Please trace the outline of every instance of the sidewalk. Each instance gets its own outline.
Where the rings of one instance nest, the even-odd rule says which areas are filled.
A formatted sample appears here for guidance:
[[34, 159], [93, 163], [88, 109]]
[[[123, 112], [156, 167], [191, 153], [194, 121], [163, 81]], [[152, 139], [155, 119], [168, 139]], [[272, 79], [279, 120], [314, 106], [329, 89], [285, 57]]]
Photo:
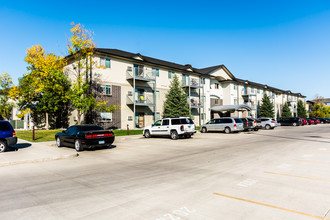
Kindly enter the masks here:
[[43, 162], [47, 161], [64, 159], [69, 158], [73, 158], [78, 156], [77, 152], [72, 148], [58, 148], [55, 143], [55, 141], [44, 142], [40, 142], [32, 143], [18, 138], [18, 143], [12, 147], [14, 149], [10, 149], [6, 152], [0, 154], [0, 167], [19, 164]]

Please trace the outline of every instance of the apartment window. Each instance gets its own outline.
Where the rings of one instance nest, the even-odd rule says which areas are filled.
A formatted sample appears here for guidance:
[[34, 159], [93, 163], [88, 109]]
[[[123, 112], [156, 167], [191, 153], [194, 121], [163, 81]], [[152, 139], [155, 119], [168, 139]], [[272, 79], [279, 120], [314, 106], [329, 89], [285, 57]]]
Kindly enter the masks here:
[[106, 120], [112, 120], [112, 113], [110, 112], [101, 112], [100, 115], [101, 119]]
[[112, 95], [112, 90], [111, 85], [101, 85], [102, 90], [102, 94], [105, 95]]
[[205, 78], [201, 78], [201, 84], [205, 85]]
[[234, 99], [234, 105], [237, 105], [237, 99]]
[[110, 59], [104, 58], [100, 58], [100, 66], [105, 66], [107, 68], [111, 68]]
[[160, 91], [156, 91], [156, 99], [160, 99]]
[[214, 86], [215, 89], [219, 89], [219, 84], [217, 83], [215, 83]]
[[160, 112], [156, 112], [155, 118], [155, 122], [156, 121], [160, 119]]
[[152, 70], [153, 74], [157, 77], [159, 77], [159, 69], [157, 68], [152, 68]]
[[168, 71], [168, 77], [169, 79], [173, 79], [174, 77], [174, 72], [170, 71]]
[[251, 93], [254, 93], [254, 88], [251, 88]]
[[219, 105], [220, 101], [219, 103], [219, 99], [215, 99], [215, 105]]
[[237, 90], [237, 84], [234, 84], [234, 90]]
[[206, 120], [206, 113], [202, 113], [201, 116], [201, 120]]
[[260, 89], [258, 89], [257, 93], [260, 94]]

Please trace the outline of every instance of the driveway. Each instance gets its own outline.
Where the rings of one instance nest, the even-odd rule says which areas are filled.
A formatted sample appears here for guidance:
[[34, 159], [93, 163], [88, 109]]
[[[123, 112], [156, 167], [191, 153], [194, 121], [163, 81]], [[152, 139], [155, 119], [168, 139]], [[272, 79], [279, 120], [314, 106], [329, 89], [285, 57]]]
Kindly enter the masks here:
[[326, 216], [330, 207], [330, 125], [318, 125], [301, 127], [279, 127], [273, 130], [232, 134], [215, 133], [197, 134], [190, 139], [171, 140], [166, 138], [155, 138], [147, 139], [137, 136], [117, 138], [112, 149], [88, 151], [81, 152], [79, 157], [47, 162], [0, 167], [0, 177], [5, 187], [0, 188], [0, 219], [149, 219], [157, 220], [198, 219], [252, 219], [291, 219], [330, 219], [330, 215]]

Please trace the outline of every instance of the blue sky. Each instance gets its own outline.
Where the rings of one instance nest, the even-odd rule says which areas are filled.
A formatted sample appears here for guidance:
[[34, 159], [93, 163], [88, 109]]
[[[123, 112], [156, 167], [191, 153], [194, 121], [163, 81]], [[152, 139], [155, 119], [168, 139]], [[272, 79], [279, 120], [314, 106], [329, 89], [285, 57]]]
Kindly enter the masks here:
[[67, 40], [70, 36], [71, 22], [80, 23], [94, 32], [94, 40], [99, 48], [115, 48], [145, 55], [181, 64], [190, 64], [195, 67], [200, 68], [221, 64], [225, 65], [236, 77], [266, 84], [283, 89], [289, 89], [294, 92], [300, 92], [310, 99], [314, 98], [316, 94], [326, 97], [330, 97], [329, 85], [330, 81], [329, 66], [330, 62], [330, 1], [284, 1], [280, 0], [274, 1], [171, 1], [79, 1], [79, 4], [69, 1], [57, 1], [53, 3], [45, 1], [0, 1], [0, 73], [8, 72], [16, 79], [22, 76], [26, 71], [26, 64], [24, 60], [26, 49], [36, 44], [42, 45], [46, 50], [63, 56], [67, 55]]

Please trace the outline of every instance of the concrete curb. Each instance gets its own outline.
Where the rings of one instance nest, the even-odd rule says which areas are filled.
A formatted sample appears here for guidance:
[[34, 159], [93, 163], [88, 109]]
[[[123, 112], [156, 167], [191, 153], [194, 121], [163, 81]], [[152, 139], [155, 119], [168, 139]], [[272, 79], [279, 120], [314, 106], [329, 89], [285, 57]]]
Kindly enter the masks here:
[[37, 163], [50, 161], [59, 160], [65, 159], [78, 157], [80, 155], [77, 153], [75, 154], [70, 155], [66, 155], [55, 157], [50, 157], [34, 159], [22, 160], [18, 161], [14, 161], [2, 162], [0, 163], [0, 167], [4, 167], [7, 166], [23, 164], [30, 163]]

